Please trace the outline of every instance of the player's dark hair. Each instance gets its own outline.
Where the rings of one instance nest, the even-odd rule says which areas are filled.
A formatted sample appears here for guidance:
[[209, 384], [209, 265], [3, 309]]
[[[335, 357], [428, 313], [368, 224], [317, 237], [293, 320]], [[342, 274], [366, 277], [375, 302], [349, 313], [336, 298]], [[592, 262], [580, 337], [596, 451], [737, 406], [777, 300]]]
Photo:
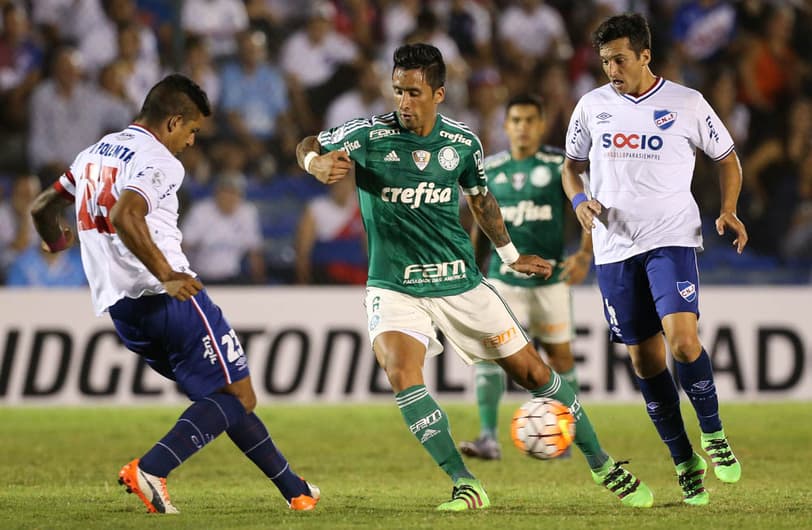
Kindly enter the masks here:
[[533, 94], [518, 94], [509, 99], [506, 105], [506, 113], [510, 111], [511, 107], [518, 105], [533, 105], [538, 111], [539, 115], [543, 118], [545, 117], [545, 109], [543, 101], [540, 96]]
[[436, 47], [429, 44], [421, 43], [407, 44], [396, 49], [393, 57], [394, 61], [393, 72], [399, 67], [405, 70], [420, 69], [423, 71], [426, 81], [431, 87], [433, 91], [445, 85], [446, 73], [446, 67], [441, 52]]
[[630, 47], [635, 53], [639, 57], [642, 51], [646, 49], [651, 49], [651, 36], [649, 27], [645, 18], [638, 13], [628, 13], [617, 15], [604, 20], [596, 30], [592, 33], [592, 40], [594, 48], [599, 51], [599, 49], [609, 42], [617, 39], [628, 38]]
[[170, 74], [151, 88], [145, 100], [137, 119], [146, 121], [150, 123], [157, 123], [171, 116], [180, 115], [186, 120], [194, 119], [199, 114], [207, 117], [211, 115], [211, 106], [205, 91], [189, 78], [180, 74]]

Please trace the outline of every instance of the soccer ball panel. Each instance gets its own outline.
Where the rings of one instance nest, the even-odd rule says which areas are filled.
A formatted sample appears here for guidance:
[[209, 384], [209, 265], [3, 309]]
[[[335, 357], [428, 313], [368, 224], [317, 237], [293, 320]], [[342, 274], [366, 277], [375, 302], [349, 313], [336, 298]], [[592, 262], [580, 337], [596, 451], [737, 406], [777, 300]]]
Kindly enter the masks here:
[[524, 453], [533, 457], [544, 460], [555, 458], [564, 453], [574, 440], [575, 434], [575, 421], [568, 407], [557, 401], [549, 398], [534, 398], [521, 406], [514, 414], [511, 424], [511, 437], [515, 446]]

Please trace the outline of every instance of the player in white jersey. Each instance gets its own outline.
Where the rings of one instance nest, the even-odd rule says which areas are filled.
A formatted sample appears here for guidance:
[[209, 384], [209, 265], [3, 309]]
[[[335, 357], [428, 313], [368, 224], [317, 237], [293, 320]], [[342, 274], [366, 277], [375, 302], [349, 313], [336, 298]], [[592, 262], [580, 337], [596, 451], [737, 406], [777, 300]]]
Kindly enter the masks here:
[[665, 337], [674, 359], [678, 378], [695, 409], [702, 433], [701, 444], [712, 460], [716, 476], [725, 483], [738, 482], [742, 470], [730, 447], [721, 423], [710, 358], [699, 341], [697, 326], [699, 286], [695, 251], [702, 246], [700, 214], [690, 189], [697, 147], [720, 164], [721, 210], [715, 226], [721, 236], [727, 228], [737, 235], [733, 243], [740, 254], [749, 239], [745, 228], [735, 213], [742, 180], [741, 169], [729, 132], [699, 92], [654, 75], [648, 67], [651, 57], [651, 38], [646, 20], [640, 14], [625, 14], [606, 19], [592, 36], [609, 83], [584, 95], [573, 111], [566, 140], [566, 159], [563, 170], [563, 186], [583, 227], [592, 231], [597, 274], [612, 339], [626, 344], [650, 416], [675, 463], [684, 502], [698, 506], [709, 503], [703, 480], [708, 464], [691, 448], [680, 413], [678, 392], [666, 363]]
[[67, 248], [75, 240], [71, 230], [60, 226], [59, 213], [69, 204], [74, 204], [83, 263], [97, 314], [109, 312], [121, 341], [159, 373], [177, 382], [192, 402], [172, 429], [143, 456], [128, 463], [119, 472], [119, 482], [138, 496], [151, 513], [177, 513], [166, 490], [166, 475], [223, 431], [274, 482], [293, 510], [312, 510], [320, 496], [319, 490], [296, 475], [273, 443], [262, 421], [252, 412], [256, 404], [246, 359], [236, 334], [189, 267], [181, 248], [177, 194], [185, 173], [176, 155], [194, 143], [195, 135], [211, 110], [206, 94], [189, 78], [174, 73], [152, 87], [135, 122], [124, 130], [106, 136], [80, 153], [59, 180], [36, 198], [31, 211], [46, 250], [56, 252]]

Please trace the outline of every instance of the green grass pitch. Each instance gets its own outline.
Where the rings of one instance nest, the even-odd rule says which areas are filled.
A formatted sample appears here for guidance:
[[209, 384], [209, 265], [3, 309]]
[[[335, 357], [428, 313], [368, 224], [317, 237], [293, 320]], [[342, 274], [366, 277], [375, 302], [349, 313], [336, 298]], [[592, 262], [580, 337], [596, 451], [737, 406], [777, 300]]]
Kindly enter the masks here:
[[[292, 513], [272, 485], [223, 435], [171, 474], [168, 483], [173, 502], [182, 512], [177, 516], [149, 515], [135, 496], [126, 494], [116, 481], [119, 467], [132, 458], [140, 455], [174, 423], [182, 408], [0, 408], [0, 529], [231, 529], [246, 528], [335, 529], [348, 528], [573, 529], [675, 529], [799, 529], [812, 527], [812, 403], [773, 403], [723, 404], [725, 427], [743, 467], [743, 481], [734, 485], [721, 484], [711, 473], [706, 482], [712, 500], [708, 507], [684, 506], [668, 454], [640, 404], [586, 404], [586, 408], [606, 449], [617, 459], [631, 459], [630, 468], [655, 491], [655, 506], [647, 510], [626, 509], [608, 492], [593, 484], [580, 452], [568, 460], [544, 462], [527, 458], [510, 446], [508, 424], [517, 403], [506, 403], [501, 410], [501, 435], [504, 456], [501, 462], [470, 461], [470, 468], [482, 480], [492, 500], [491, 510], [453, 515], [433, 511], [436, 505], [450, 497], [451, 483], [408, 432], [394, 404], [350, 405], [264, 406], [258, 411], [296, 471], [322, 488], [323, 498], [314, 513]], [[457, 441], [477, 435], [478, 422], [474, 405], [445, 404]], [[692, 441], [698, 448], [698, 434], [692, 408], [683, 408]]]

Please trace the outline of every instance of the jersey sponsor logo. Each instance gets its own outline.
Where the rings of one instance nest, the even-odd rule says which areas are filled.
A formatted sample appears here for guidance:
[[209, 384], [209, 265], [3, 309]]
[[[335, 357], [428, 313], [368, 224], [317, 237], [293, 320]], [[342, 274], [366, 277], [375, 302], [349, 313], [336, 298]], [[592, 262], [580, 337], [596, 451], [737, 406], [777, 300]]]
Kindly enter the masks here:
[[464, 135], [460, 133], [450, 133], [446, 131], [441, 130], [439, 134], [440, 136], [449, 140], [453, 142], [460, 143], [470, 147], [472, 144], [472, 140]]
[[582, 134], [582, 127], [579, 119], [575, 119], [572, 126], [572, 134], [568, 142], [573, 145], [576, 145], [578, 137]]
[[548, 204], [538, 205], [531, 200], [523, 200], [518, 202], [516, 206], [502, 206], [500, 209], [505, 223], [510, 223], [514, 226], [520, 226], [526, 221], [548, 221], [553, 219], [552, 207]]
[[709, 138], [713, 140], [717, 143], [719, 142], [719, 136], [717, 132], [714, 127], [713, 122], [709, 114], [705, 119], [708, 129]]
[[349, 141], [345, 141], [342, 145], [342, 149], [349, 153], [361, 147], [360, 141], [359, 140], [355, 140], [351, 142]]
[[394, 129], [376, 129], [369, 132], [369, 140], [372, 141], [379, 140], [379, 139], [394, 135], [399, 135], [401, 131]]
[[690, 282], [686, 281], [677, 281], [676, 284], [677, 289], [681, 297], [688, 302], [693, 302], [696, 298], [696, 288], [694, 284]]
[[117, 137], [115, 137], [117, 141], [126, 141], [131, 140], [136, 136], [132, 133], [126, 132], [122, 132], [119, 134], [115, 136]]
[[425, 417], [410, 425], [409, 428], [411, 433], [415, 434], [424, 429], [438, 422], [442, 419], [442, 413], [439, 409], [435, 409], [432, 413]]
[[657, 127], [662, 130], [665, 130], [669, 128], [674, 124], [677, 117], [677, 113], [672, 111], [666, 110], [654, 110], [654, 122]]
[[515, 326], [510, 326], [512, 327], [502, 332], [492, 336], [486, 337], [482, 340], [483, 344], [487, 347], [492, 348], [497, 348], [507, 343], [511, 340], [517, 336], [518, 332]]
[[428, 204], [447, 203], [451, 202], [452, 196], [452, 189], [449, 187], [439, 188], [435, 188], [435, 184], [431, 182], [420, 182], [416, 188], [384, 187], [381, 191], [381, 199], [385, 202], [410, 204], [412, 209], [420, 207], [421, 204]]
[[423, 150], [417, 150], [412, 152], [412, 158], [416, 165], [421, 171], [425, 169], [429, 162], [431, 154], [427, 151]]
[[466, 266], [464, 261], [461, 259], [455, 261], [430, 264], [410, 264], [404, 269], [403, 282], [404, 285], [437, 283], [463, 279], [466, 277]]
[[629, 134], [621, 133], [605, 133], [601, 136], [602, 142], [602, 147], [607, 148], [611, 148], [639, 150], [644, 150], [659, 151], [663, 146], [663, 138], [657, 135], [650, 135], [633, 133]]
[[552, 178], [552, 173], [548, 166], [536, 166], [532, 171], [530, 177], [530, 181], [532, 185], [538, 187], [542, 187], [547, 186], [550, 182]]
[[438, 160], [442, 168], [448, 171], [452, 171], [458, 166], [460, 158], [458, 152], [452, 146], [446, 146], [441, 149], [438, 154]]
[[400, 159], [397, 154], [394, 150], [392, 150], [383, 158], [384, 162], [398, 162], [401, 160]]
[[210, 337], [207, 335], [202, 338], [202, 341], [204, 349], [203, 353], [203, 357], [209, 361], [212, 366], [217, 362], [217, 357], [214, 351]]

